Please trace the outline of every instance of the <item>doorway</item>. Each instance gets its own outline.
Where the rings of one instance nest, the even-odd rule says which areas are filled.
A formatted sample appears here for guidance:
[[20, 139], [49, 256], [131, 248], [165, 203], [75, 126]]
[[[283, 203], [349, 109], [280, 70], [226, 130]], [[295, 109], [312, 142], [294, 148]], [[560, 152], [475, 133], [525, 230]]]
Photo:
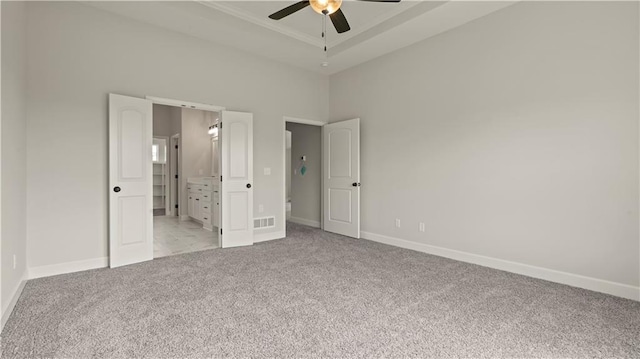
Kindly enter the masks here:
[[[319, 228], [323, 230], [355, 238], [360, 238], [360, 198], [361, 194], [360, 171], [360, 118], [330, 123], [319, 121], [295, 118], [284, 116], [283, 121], [283, 201], [282, 224], [285, 230], [289, 222]], [[304, 179], [307, 173], [318, 172], [320, 180], [314, 182], [314, 178]], [[303, 184], [301, 194], [296, 193], [296, 181]], [[308, 133], [320, 133], [319, 146], [315, 145], [317, 138], [315, 134], [308, 137]], [[300, 134], [300, 147], [296, 146], [296, 131]], [[320, 201], [315, 201], [316, 189], [320, 192]], [[319, 165], [317, 169], [313, 169], [315, 161]], [[312, 213], [319, 208], [319, 216]]]
[[286, 173], [285, 177], [286, 185], [286, 221], [316, 228], [321, 228], [322, 202], [322, 177], [321, 173], [322, 165], [321, 126], [305, 124], [287, 121], [285, 125], [286, 149]]
[[220, 247], [218, 232], [218, 188], [219, 180], [216, 176], [219, 171], [212, 168], [212, 163], [219, 163], [218, 159], [212, 159], [219, 153], [210, 146], [217, 134], [219, 112], [215, 111], [179, 107], [161, 104], [153, 104], [153, 147], [152, 151], [153, 173], [153, 202], [154, 206], [153, 229], [153, 254], [154, 258], [218, 248]]

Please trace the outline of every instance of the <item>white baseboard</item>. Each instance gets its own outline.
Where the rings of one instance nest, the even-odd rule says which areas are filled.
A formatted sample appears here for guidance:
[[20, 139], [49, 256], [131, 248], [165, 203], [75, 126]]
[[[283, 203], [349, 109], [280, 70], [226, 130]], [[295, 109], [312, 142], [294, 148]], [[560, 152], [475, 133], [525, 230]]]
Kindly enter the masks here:
[[254, 233], [254, 243], [257, 243], [271, 240], [284, 238], [286, 236], [284, 231], [279, 231], [275, 232], [272, 232], [260, 234]]
[[28, 268], [28, 278], [33, 279], [81, 271], [87, 270], [107, 267], [109, 262], [108, 257], [101, 257], [92, 259], [62, 263]]
[[368, 240], [448, 258], [514, 273], [545, 280], [613, 295], [633, 300], [640, 301], [640, 287], [569, 273], [525, 264], [489, 257], [461, 251], [439, 247], [392, 237], [363, 231], [361, 237]]
[[180, 221], [188, 221], [192, 218], [191, 217], [187, 215], [183, 215], [181, 216], [180, 217]]
[[5, 325], [14, 309], [17, 302], [26, 284], [27, 280], [26, 272], [25, 270], [25, 274], [18, 284], [16, 288], [14, 289], [13, 294], [10, 301], [7, 306], [2, 312], [0, 320], [0, 333], [3, 330]]
[[320, 222], [318, 221], [306, 219], [298, 217], [290, 217], [287, 221], [316, 228], [320, 228]]

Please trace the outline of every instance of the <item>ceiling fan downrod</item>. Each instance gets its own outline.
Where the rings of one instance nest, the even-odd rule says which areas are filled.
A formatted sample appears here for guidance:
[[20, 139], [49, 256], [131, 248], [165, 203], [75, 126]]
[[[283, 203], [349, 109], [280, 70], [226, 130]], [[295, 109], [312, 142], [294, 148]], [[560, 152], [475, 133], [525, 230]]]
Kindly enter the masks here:
[[322, 37], [324, 41], [324, 51], [326, 54], [327, 50], [327, 39], [326, 28], [326, 24], [327, 14], [324, 14], [323, 19]]

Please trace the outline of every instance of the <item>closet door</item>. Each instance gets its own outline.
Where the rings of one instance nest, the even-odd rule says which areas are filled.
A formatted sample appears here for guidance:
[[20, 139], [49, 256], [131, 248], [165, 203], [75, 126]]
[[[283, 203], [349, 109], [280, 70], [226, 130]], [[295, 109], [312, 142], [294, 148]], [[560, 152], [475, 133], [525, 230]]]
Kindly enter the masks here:
[[152, 102], [145, 99], [109, 94], [109, 243], [110, 251], [109, 258], [110, 268], [153, 259], [153, 202], [152, 147]]

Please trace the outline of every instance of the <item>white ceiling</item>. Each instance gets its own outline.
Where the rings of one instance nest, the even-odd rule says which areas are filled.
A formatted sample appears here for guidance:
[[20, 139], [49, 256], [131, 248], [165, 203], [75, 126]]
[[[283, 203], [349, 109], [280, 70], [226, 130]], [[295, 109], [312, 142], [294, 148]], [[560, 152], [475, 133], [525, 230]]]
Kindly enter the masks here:
[[[323, 17], [308, 7], [279, 21], [269, 19], [268, 15], [298, 1], [219, 1], [194, 1], [86, 2], [94, 7], [210, 41], [215, 44], [222, 44], [272, 59], [321, 73], [332, 74], [438, 34], [513, 4], [516, 1], [403, 1], [399, 3], [380, 3], [344, 0], [342, 7], [352, 29], [344, 34], [337, 34], [330, 21], [327, 22], [329, 51], [326, 56], [322, 49], [323, 43], [321, 36]], [[322, 67], [321, 63], [326, 61], [328, 55], [329, 67]]]

